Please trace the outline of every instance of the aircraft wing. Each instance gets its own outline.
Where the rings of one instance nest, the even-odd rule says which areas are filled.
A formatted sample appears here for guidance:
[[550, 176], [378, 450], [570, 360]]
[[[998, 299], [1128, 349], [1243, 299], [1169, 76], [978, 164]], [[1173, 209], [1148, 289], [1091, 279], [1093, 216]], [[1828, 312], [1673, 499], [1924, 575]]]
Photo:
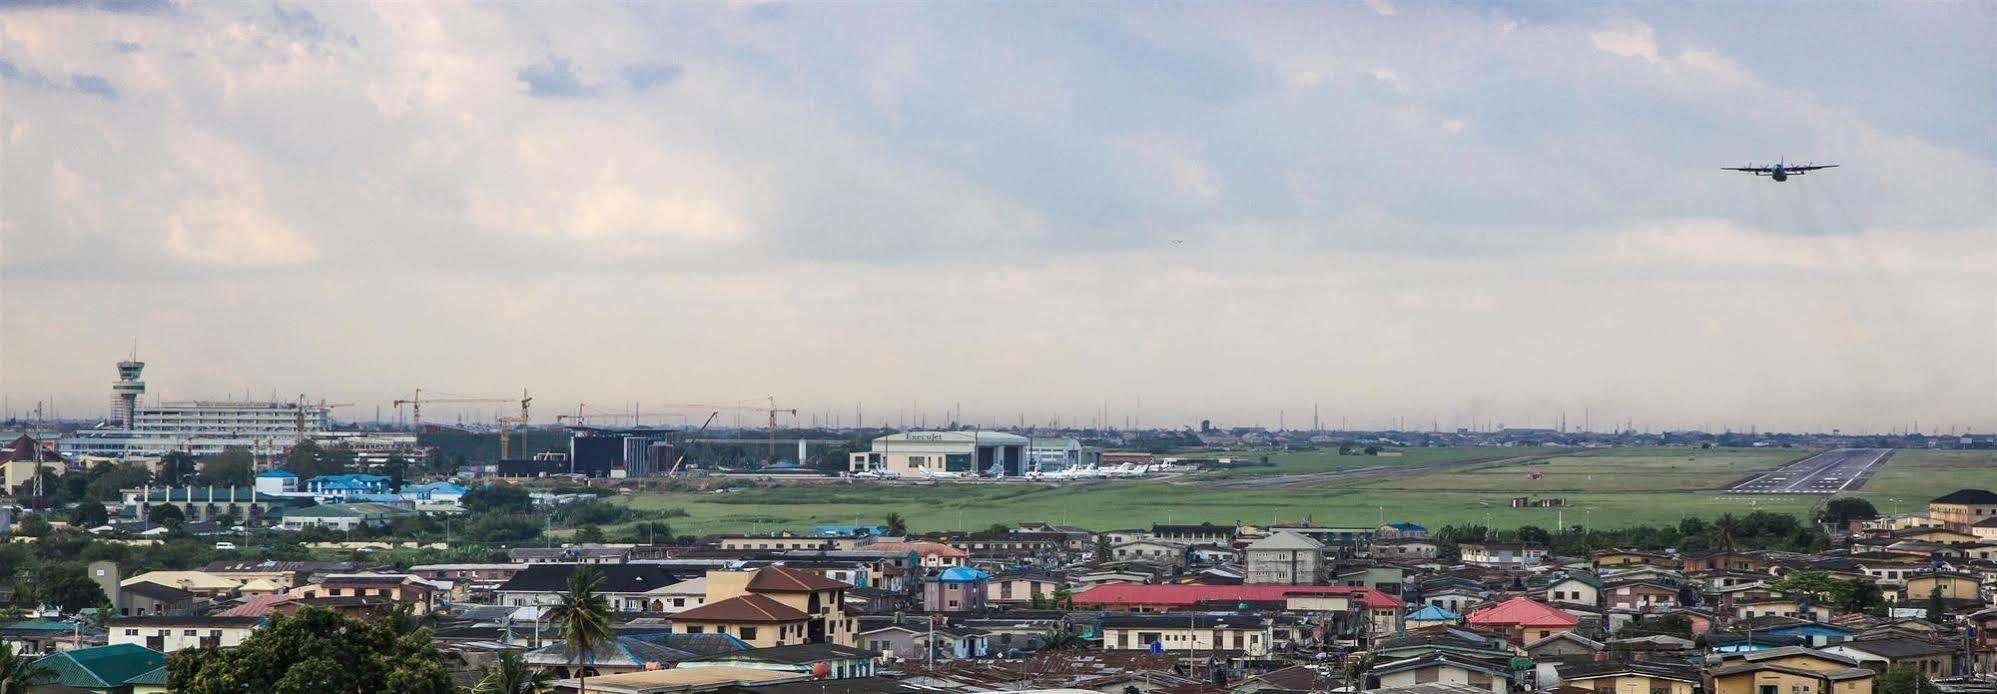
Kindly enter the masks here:
[[1838, 165], [1833, 164], [1831, 165], [1812, 165], [1787, 167], [1788, 171], [1794, 173], [1800, 173], [1804, 172], [1837, 167]]
[[1762, 167], [1750, 166], [1745, 167], [1722, 167], [1722, 170], [1749, 172], [1759, 174], [1767, 174], [1773, 172], [1773, 167], [1761, 166]]

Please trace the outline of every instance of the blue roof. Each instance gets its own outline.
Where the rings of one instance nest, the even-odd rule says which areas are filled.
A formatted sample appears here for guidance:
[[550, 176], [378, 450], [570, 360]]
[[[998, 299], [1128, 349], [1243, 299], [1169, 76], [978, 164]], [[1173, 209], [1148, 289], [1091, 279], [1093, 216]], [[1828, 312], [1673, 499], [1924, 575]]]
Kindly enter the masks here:
[[945, 570], [938, 574], [937, 579], [942, 582], [971, 582], [988, 580], [991, 576], [987, 572], [969, 567], [954, 567]]
[[1406, 616], [1406, 620], [1413, 621], [1454, 621], [1462, 618], [1458, 614], [1436, 605], [1428, 605]]
[[1396, 522], [1388, 524], [1386, 526], [1400, 531], [1422, 530], [1426, 530], [1425, 526], [1410, 522]]
[[433, 482], [417, 485], [410, 485], [403, 488], [403, 492], [450, 492], [462, 494], [468, 491], [467, 487], [448, 482]]
[[260, 473], [255, 477], [264, 478], [295, 478], [299, 475], [282, 469], [274, 469]]

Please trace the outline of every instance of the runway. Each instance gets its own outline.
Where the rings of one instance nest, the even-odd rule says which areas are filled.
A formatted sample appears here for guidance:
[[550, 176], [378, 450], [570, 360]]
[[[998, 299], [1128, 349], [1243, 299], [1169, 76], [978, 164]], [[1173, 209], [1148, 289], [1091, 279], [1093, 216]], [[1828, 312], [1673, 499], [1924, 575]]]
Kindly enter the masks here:
[[1778, 494], [1832, 494], [1861, 488], [1874, 472], [1889, 459], [1893, 449], [1831, 449], [1805, 458], [1739, 483], [1727, 491], [1733, 493]]

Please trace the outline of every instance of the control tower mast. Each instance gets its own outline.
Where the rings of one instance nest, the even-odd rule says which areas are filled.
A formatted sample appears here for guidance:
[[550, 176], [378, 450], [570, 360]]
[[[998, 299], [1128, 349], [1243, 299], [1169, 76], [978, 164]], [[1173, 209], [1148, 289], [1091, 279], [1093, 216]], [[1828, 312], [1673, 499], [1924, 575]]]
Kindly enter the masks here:
[[112, 385], [113, 396], [112, 415], [121, 428], [130, 429], [134, 424], [138, 396], [145, 392], [145, 383], [139, 379], [145, 364], [136, 360], [135, 351], [131, 359], [118, 362], [117, 367], [119, 380]]

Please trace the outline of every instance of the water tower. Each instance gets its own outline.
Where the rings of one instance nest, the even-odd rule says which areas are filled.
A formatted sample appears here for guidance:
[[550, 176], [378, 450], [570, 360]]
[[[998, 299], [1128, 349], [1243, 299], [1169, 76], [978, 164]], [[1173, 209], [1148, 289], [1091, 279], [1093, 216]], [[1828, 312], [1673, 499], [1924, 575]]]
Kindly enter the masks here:
[[145, 390], [145, 383], [139, 379], [145, 363], [133, 359], [119, 361], [117, 365], [119, 379], [112, 387], [113, 392], [112, 415], [122, 428], [129, 429], [134, 425], [137, 399]]

